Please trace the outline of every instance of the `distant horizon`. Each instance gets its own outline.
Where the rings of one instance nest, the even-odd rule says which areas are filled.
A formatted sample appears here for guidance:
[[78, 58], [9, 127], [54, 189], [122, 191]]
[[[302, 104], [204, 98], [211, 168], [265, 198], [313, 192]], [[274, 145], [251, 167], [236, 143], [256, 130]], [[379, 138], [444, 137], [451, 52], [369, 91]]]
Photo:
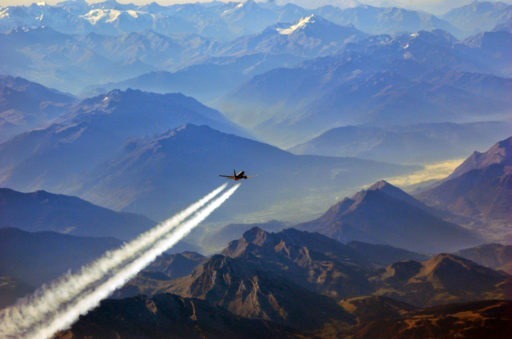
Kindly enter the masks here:
[[[309, 0], [254, 0], [257, 2], [274, 2], [278, 4], [292, 3], [307, 8], [315, 8], [327, 5], [333, 5], [341, 7], [354, 7], [360, 5], [370, 5], [380, 7], [399, 7], [414, 10], [420, 10], [433, 13], [437, 15], [442, 14], [454, 8], [460, 7], [475, 2], [500, 2], [508, 4], [512, 4], [512, 0], [489, 0], [485, 1], [465, 0], [394, 0], [319, 0], [315, 1]], [[248, 0], [114, 0], [119, 3], [126, 4], [144, 5], [154, 2], [163, 5], [168, 5], [188, 3], [227, 2], [244, 2]], [[64, 0], [39, 0], [2, 0], [0, 6], [28, 6], [32, 4], [43, 3], [50, 5], [56, 5]], [[105, 2], [105, 0], [84, 0], [90, 4]]]

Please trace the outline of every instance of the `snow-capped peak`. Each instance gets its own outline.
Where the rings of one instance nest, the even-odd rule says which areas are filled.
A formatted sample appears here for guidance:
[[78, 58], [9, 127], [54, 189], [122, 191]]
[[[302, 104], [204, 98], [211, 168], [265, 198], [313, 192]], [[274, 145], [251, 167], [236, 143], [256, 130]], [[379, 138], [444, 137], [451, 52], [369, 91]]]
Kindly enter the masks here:
[[240, 10], [244, 8], [246, 4], [245, 2], [239, 2], [233, 7], [225, 10], [222, 14], [222, 16], [226, 16], [231, 15]]
[[316, 19], [314, 14], [312, 14], [299, 20], [299, 22], [287, 28], [277, 28], [277, 30], [280, 34], [285, 35], [290, 35], [294, 33], [296, 31], [305, 28], [309, 24], [314, 24]]
[[9, 8], [7, 7], [3, 7], [5, 8], [0, 7], [0, 19], [9, 18], [10, 16], [9, 12]]

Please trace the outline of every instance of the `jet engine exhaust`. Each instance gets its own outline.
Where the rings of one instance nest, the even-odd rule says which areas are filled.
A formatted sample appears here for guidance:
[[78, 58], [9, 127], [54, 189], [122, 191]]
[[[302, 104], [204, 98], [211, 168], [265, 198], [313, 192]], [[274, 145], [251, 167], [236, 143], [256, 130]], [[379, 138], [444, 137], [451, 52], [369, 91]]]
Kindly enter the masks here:
[[81, 314], [85, 314], [116, 289], [123, 285], [158, 256], [178, 242], [219, 207], [237, 190], [240, 185], [236, 185], [217, 197], [228, 185], [222, 185], [186, 209], [144, 233], [129, 243], [116, 250], [107, 252], [103, 257], [88, 265], [75, 274], [68, 275], [47, 287], [40, 289], [34, 296], [24, 299], [16, 305], [0, 312], [0, 337], [5, 338], [16, 337], [37, 338], [50, 337], [57, 331], [65, 329], [78, 319]]

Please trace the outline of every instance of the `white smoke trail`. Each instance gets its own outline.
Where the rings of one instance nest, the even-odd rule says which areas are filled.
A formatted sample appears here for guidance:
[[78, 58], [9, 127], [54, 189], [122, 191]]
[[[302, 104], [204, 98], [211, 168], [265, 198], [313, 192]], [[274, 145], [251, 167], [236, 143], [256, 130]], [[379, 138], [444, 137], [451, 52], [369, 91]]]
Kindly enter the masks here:
[[66, 276], [52, 284], [39, 290], [34, 296], [23, 301], [14, 307], [8, 308], [0, 312], [0, 338], [12, 336], [17, 337], [17, 334], [22, 333], [32, 328], [36, 324], [41, 322], [50, 314], [56, 312], [64, 304], [68, 303], [93, 284], [113, 273], [114, 269], [131, 260], [181, 223], [187, 218], [214, 198], [226, 188], [227, 184], [224, 184], [181, 212], [142, 234], [129, 243], [116, 250], [107, 252], [103, 257], [84, 267], [76, 274]]
[[182, 224], [158, 241], [148, 250], [117, 272], [111, 278], [97, 286], [89, 293], [82, 298], [78, 299], [57, 312], [52, 319], [48, 319], [26, 335], [27, 338], [47, 338], [52, 336], [58, 331], [65, 329], [74, 323], [81, 315], [86, 313], [93, 308], [99, 305], [100, 301], [107, 297], [114, 291], [122, 286], [165, 251], [173, 246], [187, 235], [214, 211], [224, 203], [238, 188], [241, 184], [237, 184], [224, 193], [201, 210], [188, 220]]

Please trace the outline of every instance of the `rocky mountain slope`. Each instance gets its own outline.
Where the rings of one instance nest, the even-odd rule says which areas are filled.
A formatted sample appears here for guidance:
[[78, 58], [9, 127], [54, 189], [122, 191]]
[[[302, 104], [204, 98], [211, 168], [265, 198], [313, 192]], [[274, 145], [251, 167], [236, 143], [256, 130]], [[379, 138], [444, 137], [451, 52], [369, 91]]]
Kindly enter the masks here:
[[509, 228], [512, 217], [510, 209], [512, 202], [512, 138], [508, 138], [497, 143], [485, 152], [475, 152], [469, 157], [448, 177], [442, 183], [435, 187], [419, 194], [418, 198], [430, 205], [438, 207], [463, 216], [469, 217], [474, 220], [475, 228], [479, 229], [493, 239], [509, 241], [511, 236]]

